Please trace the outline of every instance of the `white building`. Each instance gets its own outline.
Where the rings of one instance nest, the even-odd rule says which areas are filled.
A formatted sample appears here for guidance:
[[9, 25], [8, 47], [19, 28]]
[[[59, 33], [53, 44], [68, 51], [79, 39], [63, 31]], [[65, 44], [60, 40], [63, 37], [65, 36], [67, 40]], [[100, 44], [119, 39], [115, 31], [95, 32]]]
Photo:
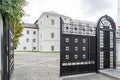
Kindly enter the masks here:
[[[66, 24], [67, 23], [79, 24], [85, 27], [89, 25], [89, 26], [93, 26], [93, 28], [95, 27], [95, 23], [93, 22], [84, 21], [80, 20], [75, 20], [70, 18], [70, 17], [59, 14], [55, 12], [51, 11], [52, 12], [43, 12], [41, 16], [38, 18], [34, 24], [24, 24], [23, 36], [20, 38], [20, 44], [19, 44], [17, 49], [15, 50], [34, 50], [32, 49], [39, 51], [60, 51], [60, 18], [61, 16], [63, 20]], [[31, 40], [36, 39], [36, 43], [31, 42], [33, 41]], [[33, 34], [33, 31], [36, 31], [36, 35]], [[95, 34], [94, 32], [93, 34]]]
[[[31, 50], [42, 51], [60, 51], [60, 17], [62, 17], [62, 19], [63, 19], [65, 23], [70, 23], [82, 25], [85, 29], [85, 30], [89, 29], [89, 26], [92, 26], [93, 28], [92, 30], [94, 31], [90, 34], [93, 35], [95, 35], [95, 24], [97, 23], [93, 22], [92, 22], [80, 20], [71, 19], [70, 17], [59, 14], [55, 12], [43, 12], [41, 16], [38, 18], [34, 24], [24, 24], [24, 29], [23, 33], [24, 37], [23, 35], [20, 39], [20, 44], [19, 44], [17, 49], [15, 50], [28, 50], [33, 51]], [[117, 55], [119, 52], [117, 47], [117, 49]], [[118, 42], [118, 35], [117, 37], [117, 44]], [[119, 31], [118, 29], [117, 34]], [[35, 31], [35, 35], [34, 33]], [[35, 43], [34, 41], [35, 39]], [[117, 45], [118, 47], [118, 44]]]
[[70, 22], [71, 18], [66, 16], [61, 15], [54, 12], [46, 12], [42, 13], [42, 14], [35, 23], [36, 24], [38, 25], [39, 29], [39, 51], [59, 51], [60, 49], [60, 17], [64, 18], [65, 22]]
[[39, 43], [38, 45], [39, 41], [38, 43], [39, 39], [39, 29], [37, 25], [35, 24], [24, 23], [23, 36], [19, 38], [19, 44], [16, 50], [20, 50], [33, 51], [38, 51], [39, 47]]

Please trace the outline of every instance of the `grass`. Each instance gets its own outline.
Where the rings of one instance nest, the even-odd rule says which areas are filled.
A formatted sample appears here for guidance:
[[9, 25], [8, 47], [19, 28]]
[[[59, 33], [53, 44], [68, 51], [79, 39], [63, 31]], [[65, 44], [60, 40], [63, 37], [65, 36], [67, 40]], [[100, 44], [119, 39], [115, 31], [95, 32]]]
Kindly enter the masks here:
[[113, 63], [113, 58], [110, 58], [110, 63]]

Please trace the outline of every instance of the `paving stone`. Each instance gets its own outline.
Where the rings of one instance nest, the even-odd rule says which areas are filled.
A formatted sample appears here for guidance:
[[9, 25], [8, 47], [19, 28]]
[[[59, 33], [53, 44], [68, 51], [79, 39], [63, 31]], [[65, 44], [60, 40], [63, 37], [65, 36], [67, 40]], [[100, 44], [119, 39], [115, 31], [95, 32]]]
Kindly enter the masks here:
[[59, 52], [58, 54], [56, 53], [29, 53], [31, 52], [27, 53], [25, 52], [20, 53], [16, 52], [18, 53], [15, 53], [15, 69], [12, 77], [11, 80], [116, 80], [114, 79], [113, 79], [110, 77], [100, 74], [93, 73], [89, 74], [83, 74], [71, 76], [61, 77], [60, 79], [59, 72], [60, 71], [59, 68], [60, 70], [59, 63], [60, 65], [60, 61], [59, 57], [60, 57]]

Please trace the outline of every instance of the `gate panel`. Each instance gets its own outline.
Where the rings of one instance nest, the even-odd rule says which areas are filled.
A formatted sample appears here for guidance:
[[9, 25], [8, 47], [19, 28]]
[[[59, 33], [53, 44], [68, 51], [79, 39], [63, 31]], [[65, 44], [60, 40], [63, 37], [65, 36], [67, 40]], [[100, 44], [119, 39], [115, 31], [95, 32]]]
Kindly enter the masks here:
[[14, 29], [11, 23], [9, 21], [9, 26], [8, 39], [8, 75], [10, 79], [12, 72], [13, 74], [14, 68]]
[[91, 62], [95, 64], [91, 64], [89, 69], [91, 72], [96, 71], [96, 65], [97, 67], [96, 62], [96, 55], [97, 57], [96, 52], [96, 37], [92, 37], [92, 35], [89, 39], [89, 60], [93, 61]]
[[103, 49], [104, 53], [104, 69], [109, 68], [110, 68], [110, 32], [108, 31], [104, 31], [104, 45]]
[[116, 68], [116, 27], [114, 22], [112, 18], [106, 15], [104, 16], [102, 16], [99, 20], [97, 24], [97, 32], [96, 30], [97, 36], [97, 70], [101, 69], [112, 68]]
[[[95, 63], [96, 59], [96, 49], [93, 49], [96, 47], [96, 43], [94, 43], [96, 40], [95, 36], [81, 35], [81, 31], [80, 33], [79, 29], [80, 28], [82, 27], [75, 24], [63, 23], [61, 18], [61, 26], [60, 33], [61, 31], [60, 40], [60, 76], [68, 75], [77, 74], [89, 72], [93, 72], [96, 71]], [[75, 30], [79, 30], [78, 31], [74, 31], [75, 27], [75, 26], [79, 27]], [[94, 46], [92, 49], [91, 46]]]
[[10, 19], [6, 20], [5, 17], [3, 17], [3, 25], [4, 23], [3, 30], [3, 37], [2, 42], [3, 40], [2, 46], [3, 44], [2, 55], [2, 64], [1, 79], [4, 80], [10, 80], [11, 74], [13, 73], [14, 67], [14, 28], [10, 21], [8, 20]]

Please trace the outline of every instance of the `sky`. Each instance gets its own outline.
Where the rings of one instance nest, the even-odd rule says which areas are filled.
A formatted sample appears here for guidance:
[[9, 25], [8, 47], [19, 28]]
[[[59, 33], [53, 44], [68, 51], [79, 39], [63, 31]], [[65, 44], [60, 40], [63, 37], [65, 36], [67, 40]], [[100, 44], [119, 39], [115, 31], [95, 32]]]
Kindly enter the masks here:
[[88, 21], [97, 22], [98, 19], [102, 16], [107, 14], [107, 15], [111, 16], [114, 20], [116, 23], [117, 19], [117, 0], [25, 0], [27, 1], [27, 5], [23, 8], [26, 14], [22, 19], [22, 21], [26, 22], [27, 23], [34, 23], [40, 16], [43, 12], [53, 11], [63, 15], [71, 17], [73, 19], [83, 20]]

